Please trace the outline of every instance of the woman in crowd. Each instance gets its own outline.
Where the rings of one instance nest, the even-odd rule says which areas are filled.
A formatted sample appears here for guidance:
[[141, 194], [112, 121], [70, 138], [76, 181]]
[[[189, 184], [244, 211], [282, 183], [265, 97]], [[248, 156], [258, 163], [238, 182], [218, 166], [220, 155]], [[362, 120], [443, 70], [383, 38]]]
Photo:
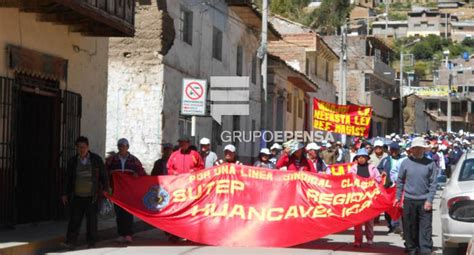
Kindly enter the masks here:
[[275, 165], [270, 161], [271, 154], [272, 155], [269, 149], [267, 148], [262, 148], [260, 151], [259, 156], [259, 160], [254, 163], [254, 166], [258, 167], [271, 169], [275, 169]]
[[285, 148], [284, 152], [281, 157], [277, 162], [276, 167], [278, 169], [292, 171], [310, 171], [315, 172], [313, 165], [309, 162], [308, 158], [304, 154], [304, 148], [305, 150], [304, 144], [299, 142], [293, 141]]
[[[375, 178], [376, 181], [380, 183], [382, 179], [382, 177], [379, 172], [377, 168], [373, 165], [368, 163], [370, 158], [368, 153], [366, 149], [362, 148], [363, 149], [359, 149], [354, 159], [358, 163], [352, 166], [349, 172], [357, 175], [364, 178]], [[367, 244], [371, 245], [373, 244], [374, 230], [374, 223], [373, 219], [365, 222], [361, 224], [354, 227], [354, 236], [355, 240], [354, 243], [354, 247], [361, 247], [363, 240], [363, 233], [362, 229], [363, 225], [365, 228], [364, 230], [367, 241]]]

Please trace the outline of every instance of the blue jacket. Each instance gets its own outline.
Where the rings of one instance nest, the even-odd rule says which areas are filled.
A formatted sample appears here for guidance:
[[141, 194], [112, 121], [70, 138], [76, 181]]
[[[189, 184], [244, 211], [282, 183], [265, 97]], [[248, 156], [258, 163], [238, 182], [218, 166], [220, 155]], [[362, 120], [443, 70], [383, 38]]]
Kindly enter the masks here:
[[[390, 187], [394, 184], [393, 183], [390, 177], [390, 171], [393, 170], [391, 169], [396, 167], [397, 166], [392, 166], [391, 162], [392, 156], [388, 156], [384, 158], [383, 158], [377, 167], [377, 169], [381, 172], [379, 173], [385, 172], [387, 177], [385, 182], [383, 186], [387, 188]], [[399, 160], [403, 158], [402, 154], [401, 156], [400, 154]]]

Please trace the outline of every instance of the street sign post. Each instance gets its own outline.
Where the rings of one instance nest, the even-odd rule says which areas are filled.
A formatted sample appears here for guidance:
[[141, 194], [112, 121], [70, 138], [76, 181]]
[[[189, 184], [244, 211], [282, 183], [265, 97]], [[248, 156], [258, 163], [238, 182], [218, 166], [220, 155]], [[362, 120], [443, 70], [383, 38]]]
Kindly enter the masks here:
[[181, 111], [181, 115], [205, 115], [206, 111], [206, 101], [207, 81], [205, 80], [187, 79], [183, 79], [182, 88]]

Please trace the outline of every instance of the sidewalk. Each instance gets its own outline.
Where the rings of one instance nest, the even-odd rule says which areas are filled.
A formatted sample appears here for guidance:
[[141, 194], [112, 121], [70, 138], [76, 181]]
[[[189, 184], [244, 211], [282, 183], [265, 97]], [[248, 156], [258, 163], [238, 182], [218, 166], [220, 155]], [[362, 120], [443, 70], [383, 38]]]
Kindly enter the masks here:
[[[60, 243], [64, 241], [67, 225], [67, 221], [59, 221], [55, 222], [43, 222], [35, 224], [16, 225], [14, 230], [10, 230], [0, 231], [0, 255], [4, 255], [43, 254], [49, 251], [60, 249]], [[116, 235], [116, 227], [115, 218], [111, 218], [103, 220], [99, 219], [98, 227], [100, 240], [104, 240], [114, 238]], [[136, 219], [134, 227], [135, 232], [145, 231], [151, 229], [151, 227], [145, 223], [137, 220]], [[84, 217], [80, 235], [78, 241], [80, 245], [85, 243], [85, 219]]]

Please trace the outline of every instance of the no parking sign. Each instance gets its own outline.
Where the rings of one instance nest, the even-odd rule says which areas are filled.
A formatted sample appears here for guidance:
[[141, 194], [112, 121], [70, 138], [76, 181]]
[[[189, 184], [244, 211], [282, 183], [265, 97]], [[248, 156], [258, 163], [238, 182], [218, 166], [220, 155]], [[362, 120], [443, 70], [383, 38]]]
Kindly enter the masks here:
[[206, 99], [207, 81], [205, 80], [187, 79], [183, 79], [182, 93], [181, 108], [181, 115], [205, 115], [206, 111]]

